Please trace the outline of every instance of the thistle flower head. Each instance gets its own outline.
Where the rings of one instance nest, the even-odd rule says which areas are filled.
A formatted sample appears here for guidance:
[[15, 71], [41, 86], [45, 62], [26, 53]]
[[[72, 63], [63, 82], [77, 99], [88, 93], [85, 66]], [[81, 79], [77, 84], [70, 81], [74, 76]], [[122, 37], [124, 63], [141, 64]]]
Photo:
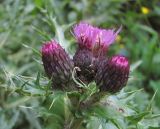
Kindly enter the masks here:
[[118, 55], [116, 56], [111, 57], [113, 58], [108, 59], [108, 61], [102, 64], [100, 69], [98, 70], [95, 79], [96, 77], [96, 82], [99, 87], [101, 91], [106, 91], [111, 92], [113, 93], [118, 91], [123, 88], [126, 84], [128, 80], [130, 66], [129, 65], [128, 59], [127, 58], [123, 56]]
[[76, 25], [75, 25], [73, 29], [74, 36], [75, 36], [79, 44], [80, 49], [81, 48], [85, 48], [91, 50], [95, 55], [100, 54], [105, 54], [105, 51], [106, 53], [108, 47], [115, 41], [116, 37], [120, 31], [121, 30], [121, 26], [115, 33], [114, 29], [108, 29], [108, 30], [95, 27], [90, 25], [86, 23], [80, 23]]
[[90, 49], [92, 45], [92, 42], [94, 41], [92, 41], [94, 37], [93, 36], [93, 26], [90, 25], [86, 23], [82, 23], [82, 22], [74, 26], [73, 31], [74, 35], [77, 40], [79, 44], [79, 47], [84, 48]]
[[129, 63], [127, 58], [123, 56], [119, 55], [115, 56], [114, 56], [110, 59], [110, 63], [112, 63], [112, 65], [116, 65], [116, 67], [122, 70], [124, 69], [125, 70], [129, 71]]
[[55, 53], [59, 51], [59, 49], [63, 49], [61, 47], [56, 41], [52, 40], [53, 41], [46, 42], [42, 47], [42, 56], [43, 56], [49, 55]]
[[42, 46], [42, 59], [45, 71], [47, 75], [51, 80], [52, 78], [53, 83], [53, 87], [56, 88], [63, 88], [68, 85], [71, 81], [71, 77], [73, 68], [73, 62], [69, 57], [67, 53], [65, 51], [56, 41], [53, 40], [46, 43]]
[[95, 75], [93, 66], [94, 60], [93, 62], [94, 58], [92, 52], [88, 50], [84, 49], [78, 49], [78, 50], [75, 54], [73, 58], [74, 64], [75, 66], [80, 68], [80, 71], [77, 71], [77, 74], [78, 76], [83, 82], [88, 83], [92, 81], [93, 81]]

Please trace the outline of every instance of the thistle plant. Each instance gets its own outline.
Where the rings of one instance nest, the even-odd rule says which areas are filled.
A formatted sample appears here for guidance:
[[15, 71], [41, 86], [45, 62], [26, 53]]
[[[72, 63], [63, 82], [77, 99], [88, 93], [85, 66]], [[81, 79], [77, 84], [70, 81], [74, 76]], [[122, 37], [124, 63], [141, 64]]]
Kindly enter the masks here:
[[[109, 129], [111, 128], [116, 129], [125, 129], [140, 128], [144, 129], [152, 127], [158, 127], [158, 120], [154, 121], [160, 116], [159, 114], [153, 114], [152, 104], [155, 94], [150, 101], [140, 107], [134, 99], [140, 99], [145, 100], [137, 95], [140, 94], [147, 95], [140, 90], [136, 90], [129, 92], [125, 91], [123, 88], [127, 83], [130, 72], [130, 65], [127, 57], [120, 55], [116, 55], [108, 56], [109, 47], [114, 41], [121, 28], [116, 31], [110, 29], [108, 30], [95, 27], [85, 23], [80, 23], [72, 27], [73, 35], [78, 45], [75, 55], [71, 58], [64, 48], [60, 45], [63, 42], [57, 42], [57, 39], [53, 39], [44, 43], [41, 48], [41, 55], [33, 48], [31, 49], [38, 54], [42, 61], [44, 70], [48, 79], [38, 72], [37, 77], [31, 77], [16, 75], [3, 69], [4, 72], [9, 81], [2, 85], [1, 90], [5, 94], [3, 87], [10, 93], [15, 92], [23, 96], [18, 102], [17, 106], [20, 110], [16, 109], [17, 114], [15, 118], [18, 124], [18, 116], [23, 113], [27, 116], [27, 121], [35, 126], [36, 129], [85, 129], [102, 129], [100, 128]], [[5, 105], [1, 104], [4, 106], [0, 109], [10, 109], [16, 104]], [[154, 125], [148, 123], [148, 121], [154, 123]], [[6, 88], [7, 84], [12, 86]], [[27, 104], [25, 105], [21, 105], [22, 102]], [[15, 87], [15, 83], [20, 86]], [[5, 120], [4, 115], [1, 120]], [[32, 47], [24, 46], [30, 49]], [[9, 126], [9, 128], [13, 127], [13, 125]], [[37, 97], [39, 101], [37, 102]], [[39, 63], [40, 67], [41, 63]]]
[[[3, 69], [8, 80], [2, 87], [6, 88], [6, 84], [14, 84], [14, 85], [7, 88], [8, 92], [10, 93], [14, 91], [22, 96], [23, 96], [17, 104], [20, 110], [16, 110], [19, 114], [23, 113], [27, 115], [27, 119], [31, 124], [34, 121], [36, 129], [42, 128], [47, 129], [102, 129], [100, 128], [109, 129], [111, 128], [116, 129], [126, 129], [139, 128], [145, 129], [151, 127], [158, 127], [158, 121], [156, 120], [160, 115], [158, 114], [153, 114], [152, 106], [155, 95], [152, 97], [151, 101], [147, 101], [147, 104], [143, 104], [139, 110], [139, 105], [136, 105], [137, 101], [134, 100], [139, 99], [138, 94], [147, 95], [140, 90], [135, 90], [130, 92], [124, 91], [123, 87], [126, 86], [130, 72], [130, 65], [127, 57], [120, 55], [116, 55], [108, 56], [109, 47], [114, 41], [121, 28], [116, 31], [110, 29], [108, 30], [95, 27], [85, 23], [80, 23], [73, 26], [72, 31], [78, 45], [75, 55], [71, 58], [64, 48], [60, 45], [63, 42], [56, 42], [57, 39], [53, 39], [44, 43], [41, 48], [41, 54], [38, 54], [42, 61], [44, 70], [48, 79], [40, 73], [38, 73], [36, 78], [27, 77], [25, 76], [15, 75]], [[4, 108], [9, 109], [16, 104], [6, 105], [2, 104]], [[14, 83], [16, 83], [15, 80], [20, 82], [16, 84], [21, 86], [16, 87]], [[28, 104], [24, 105], [21, 105], [22, 102]], [[33, 52], [38, 52], [32, 48]], [[24, 47], [26, 47], [30, 49], [29, 45]], [[148, 121], [153, 124], [148, 124]], [[141, 98], [143, 102], [145, 100]], [[32, 105], [29, 108], [28, 105]], [[38, 103], [36, 103], [38, 98]], [[41, 63], [39, 63], [40, 67]]]
[[[73, 107], [73, 112], [81, 111], [79, 113], [86, 110], [91, 108], [95, 104], [100, 102], [103, 97], [109, 93], [116, 93], [126, 85], [128, 79], [130, 66], [127, 58], [123, 56], [117, 55], [119, 56], [114, 56], [110, 58], [107, 55], [107, 51], [109, 47], [114, 41], [118, 33], [120, 32], [121, 28], [116, 31], [110, 29], [106, 30], [92, 26], [86, 23], [79, 23], [73, 27], [73, 34], [77, 41], [78, 47], [76, 52], [72, 60], [69, 56], [65, 51], [56, 41], [52, 40], [45, 43], [42, 47], [42, 59], [45, 71], [49, 79], [51, 79], [53, 90], [54, 91], [58, 90], [72, 93], [68, 95], [70, 101]], [[76, 119], [71, 126], [67, 125], [63, 128], [77, 128], [78, 122], [83, 122], [84, 119]], [[78, 94], [73, 95], [74, 91]], [[96, 84], [92, 84], [95, 80]]]
[[[0, 129], [160, 129], [159, 104], [160, 93], [158, 90], [160, 85], [159, 78], [160, 73], [159, 60], [159, 21], [159, 2], [143, 1], [118, 1], [120, 2], [96, 0], [95, 2], [83, 0], [79, 1], [39, 0], [30, 0], [26, 1], [16, 0], [1, 0], [0, 18], [1, 26], [0, 33], [0, 102]], [[117, 27], [107, 29], [104, 27], [121, 23], [125, 28]], [[150, 11], [148, 15], [142, 13], [142, 7], [147, 7]], [[83, 19], [87, 21], [76, 24], [74, 21], [79, 21], [79, 19]], [[101, 28], [93, 25], [94, 23], [105, 28]]]
[[[131, 99], [127, 99], [139, 91], [125, 92], [122, 90], [124, 86], [126, 86], [129, 76], [130, 72], [130, 65], [127, 57], [120, 55], [114, 55], [110, 57], [107, 53], [111, 44], [113, 44], [117, 36], [121, 30], [121, 26], [116, 32], [115, 29], [104, 29], [93, 26], [87, 23], [81, 22], [81, 23], [74, 25], [72, 31], [78, 45], [77, 49], [72, 59], [65, 51], [59, 43], [54, 40], [48, 41], [42, 46], [42, 59], [45, 71], [47, 75], [51, 82], [52, 92], [54, 93], [51, 105], [47, 108], [51, 109], [56, 111], [53, 114], [64, 116], [62, 120], [58, 120], [62, 126], [59, 128], [70, 129], [86, 129], [84, 128], [93, 129], [100, 128], [100, 126], [104, 126], [102, 128], [115, 128], [123, 129], [135, 127], [138, 127], [140, 123], [148, 116], [152, 116], [149, 104], [147, 109], [141, 114], [132, 109], [127, 107], [130, 100]], [[124, 122], [132, 120], [130, 121], [136, 121], [135, 123], [130, 125]], [[59, 113], [56, 112], [59, 106], [63, 107]], [[135, 120], [136, 115], [140, 115]], [[60, 105], [61, 100], [64, 103]], [[58, 121], [54, 117], [52, 119]], [[97, 120], [101, 120], [98, 124]], [[65, 111], [62, 115], [63, 109]], [[55, 129], [59, 129], [56, 126]], [[57, 124], [53, 124], [54, 126]], [[53, 109], [52, 108], [55, 105]]]

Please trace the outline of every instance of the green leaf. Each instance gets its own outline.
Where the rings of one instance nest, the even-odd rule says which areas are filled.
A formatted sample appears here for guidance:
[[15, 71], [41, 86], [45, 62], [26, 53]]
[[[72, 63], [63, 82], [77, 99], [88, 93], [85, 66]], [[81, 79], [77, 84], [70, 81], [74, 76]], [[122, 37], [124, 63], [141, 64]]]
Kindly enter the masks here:
[[131, 65], [130, 71], [134, 71], [136, 69], [142, 64], [142, 60], [140, 60]]
[[65, 39], [64, 32], [65, 31], [64, 28], [63, 28], [57, 23], [56, 18], [54, 18], [50, 15], [49, 14], [48, 18], [51, 24], [50, 24], [53, 29], [53, 31], [54, 29], [56, 33], [56, 37], [60, 45], [67, 51], [69, 46], [69, 42]]
[[42, 129], [42, 128], [38, 119], [36, 116], [36, 115], [32, 110], [24, 109], [26, 108], [21, 108], [21, 110], [25, 115], [29, 123], [33, 128], [38, 129]]
[[41, 8], [42, 7], [44, 3], [43, 4], [43, 0], [34, 0], [35, 5], [39, 8]]
[[140, 121], [146, 116], [150, 114], [150, 112], [148, 111], [140, 113], [139, 113], [135, 115], [127, 116], [126, 118], [132, 122], [132, 123], [136, 124]]
[[41, 57], [41, 53], [37, 50], [25, 44], [23, 44], [24, 47], [30, 49], [31, 50], [37, 55]]
[[147, 107], [148, 112], [149, 111], [152, 111], [152, 107], [156, 94], [158, 90], [156, 90], [149, 103]]
[[50, 40], [49, 41], [53, 38], [48, 34], [48, 33], [40, 29], [35, 26], [32, 26], [32, 27], [35, 31], [39, 33], [39, 35], [41, 35], [44, 39], [46, 41]]

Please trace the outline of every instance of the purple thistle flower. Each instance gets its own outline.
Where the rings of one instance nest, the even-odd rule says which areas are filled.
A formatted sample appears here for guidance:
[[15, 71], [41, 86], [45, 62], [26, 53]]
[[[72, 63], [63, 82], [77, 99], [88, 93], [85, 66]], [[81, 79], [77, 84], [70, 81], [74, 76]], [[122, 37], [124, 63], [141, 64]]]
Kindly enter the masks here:
[[90, 25], [86, 23], [80, 23], [76, 25], [75, 25], [73, 29], [73, 31], [74, 35], [78, 42], [79, 46], [81, 49], [83, 48], [91, 50], [95, 56], [104, 55], [105, 55], [106, 52], [109, 46], [115, 41], [116, 37], [121, 30], [121, 26], [115, 33], [114, 29], [108, 29], [108, 30], [95, 27]]
[[130, 66], [127, 58], [123, 56], [118, 55], [116, 56], [111, 57], [113, 58], [107, 59], [109, 60], [105, 62], [104, 61], [102, 65], [101, 63], [101, 68], [98, 69], [95, 79], [97, 84], [99, 87], [101, 91], [107, 91], [113, 93], [117, 92], [118, 91], [123, 88], [126, 84], [128, 80]]
[[93, 34], [93, 27], [90, 25], [86, 23], [82, 23], [82, 22], [74, 26], [73, 31], [73, 33], [79, 44], [80, 49], [81, 48], [85, 48], [90, 49], [92, 45], [91, 43], [92, 43], [93, 38], [92, 34], [93, 36], [92, 32]]
[[104, 50], [101, 50], [105, 52], [110, 45], [115, 41], [116, 37], [120, 31], [121, 30], [121, 26], [115, 33], [113, 29], [104, 30], [106, 29], [101, 29], [98, 34], [97, 37], [97, 41], [94, 43], [99, 44], [100, 44], [101, 49], [102, 49]]
[[67, 53], [65, 51], [56, 41], [52, 40], [53, 41], [46, 42], [42, 47], [42, 59], [44, 67], [46, 73], [50, 80], [51, 78], [53, 82], [53, 87], [56, 88], [64, 88], [68, 85], [70, 84], [72, 78], [72, 74], [73, 66], [74, 68], [73, 62], [69, 57]]

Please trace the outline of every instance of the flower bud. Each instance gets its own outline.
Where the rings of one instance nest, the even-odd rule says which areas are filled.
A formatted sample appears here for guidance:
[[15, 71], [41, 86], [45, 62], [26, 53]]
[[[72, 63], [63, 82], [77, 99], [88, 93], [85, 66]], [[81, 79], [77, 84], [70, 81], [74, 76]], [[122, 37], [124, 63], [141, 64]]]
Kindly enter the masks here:
[[95, 74], [94, 67], [94, 58], [92, 52], [86, 49], [78, 49], [73, 58], [74, 63], [75, 67], [79, 67], [80, 69], [80, 71], [77, 71], [77, 74], [80, 79], [84, 82], [87, 83], [91, 82], [94, 78]]
[[113, 93], [117, 92], [125, 86], [128, 80], [130, 66], [127, 58], [123, 56], [118, 55], [116, 56], [111, 57], [113, 58], [108, 59], [108, 61], [102, 63], [98, 70], [95, 78], [96, 82], [100, 89], [100, 91], [107, 91]]
[[64, 88], [68, 85], [70, 84], [72, 78], [72, 74], [73, 66], [74, 68], [73, 62], [69, 57], [67, 53], [65, 51], [59, 44], [52, 40], [52, 41], [45, 43], [42, 47], [42, 59], [44, 67], [46, 73], [50, 80], [51, 79], [52, 79], [53, 85], [54, 88], [59, 89]]

